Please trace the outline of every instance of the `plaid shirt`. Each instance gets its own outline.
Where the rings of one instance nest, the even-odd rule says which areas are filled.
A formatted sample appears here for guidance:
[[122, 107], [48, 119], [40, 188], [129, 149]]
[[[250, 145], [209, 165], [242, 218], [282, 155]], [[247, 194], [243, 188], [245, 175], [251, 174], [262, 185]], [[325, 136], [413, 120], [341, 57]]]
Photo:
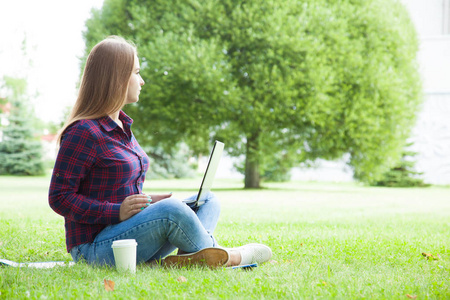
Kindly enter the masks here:
[[149, 165], [149, 159], [136, 140], [130, 128], [133, 121], [122, 110], [119, 117], [124, 127], [123, 131], [109, 116], [94, 120], [79, 120], [65, 130], [53, 171], [49, 192], [49, 203], [52, 209], [65, 218], [66, 244], [68, 253], [75, 246], [93, 241], [96, 235], [108, 225], [118, 223], [121, 202], [128, 196], [142, 192], [142, 188]]

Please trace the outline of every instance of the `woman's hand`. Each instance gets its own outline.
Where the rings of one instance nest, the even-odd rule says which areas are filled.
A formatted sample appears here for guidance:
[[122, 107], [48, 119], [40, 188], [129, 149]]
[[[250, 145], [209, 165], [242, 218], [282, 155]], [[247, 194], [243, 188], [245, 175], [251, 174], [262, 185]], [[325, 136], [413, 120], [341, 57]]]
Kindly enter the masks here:
[[152, 203], [155, 203], [172, 196], [172, 192], [168, 194], [152, 195], [141, 194], [137, 194], [126, 197], [122, 203], [120, 207], [120, 212], [119, 217], [120, 221], [124, 221], [128, 219], [139, 212]]
[[148, 206], [152, 200], [146, 195], [144, 194], [134, 194], [136, 195], [132, 195], [125, 198], [120, 207], [120, 212], [119, 217], [120, 221], [122, 221], [126, 220], [139, 212], [144, 208]]

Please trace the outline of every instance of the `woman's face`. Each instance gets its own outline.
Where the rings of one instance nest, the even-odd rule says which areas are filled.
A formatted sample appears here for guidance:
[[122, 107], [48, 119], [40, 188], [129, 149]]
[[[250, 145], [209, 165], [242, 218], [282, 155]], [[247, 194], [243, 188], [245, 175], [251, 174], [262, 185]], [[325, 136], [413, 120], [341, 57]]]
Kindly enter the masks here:
[[134, 103], [138, 101], [141, 88], [144, 84], [145, 83], [142, 78], [140, 74], [140, 67], [139, 60], [137, 56], [135, 56], [134, 62], [134, 66], [133, 71], [129, 80], [128, 86], [128, 90], [126, 104]]

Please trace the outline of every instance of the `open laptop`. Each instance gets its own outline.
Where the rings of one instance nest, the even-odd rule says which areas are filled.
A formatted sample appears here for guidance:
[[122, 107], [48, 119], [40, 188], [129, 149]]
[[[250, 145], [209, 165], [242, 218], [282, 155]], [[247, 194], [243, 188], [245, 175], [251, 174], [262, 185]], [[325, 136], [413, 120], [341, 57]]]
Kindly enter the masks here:
[[206, 196], [210, 190], [221, 158], [224, 147], [224, 143], [219, 141], [215, 141], [213, 148], [210, 155], [206, 170], [203, 177], [202, 183], [201, 183], [197, 198], [193, 199], [186, 200], [182, 201], [195, 210], [199, 208], [198, 207], [204, 204]]

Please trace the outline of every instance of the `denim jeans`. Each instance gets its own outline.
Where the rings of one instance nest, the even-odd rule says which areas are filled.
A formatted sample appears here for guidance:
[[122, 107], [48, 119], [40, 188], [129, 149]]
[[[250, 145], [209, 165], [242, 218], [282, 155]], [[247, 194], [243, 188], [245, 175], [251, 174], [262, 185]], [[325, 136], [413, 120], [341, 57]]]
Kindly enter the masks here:
[[[115, 264], [112, 248], [113, 241], [123, 239], [135, 239], [137, 243], [137, 263], [161, 259], [173, 252], [176, 248], [189, 253], [198, 251], [204, 248], [218, 246], [213, 236], [220, 212], [220, 204], [212, 192], [206, 195], [205, 203], [195, 212], [180, 200], [172, 198], [162, 200], [147, 207], [132, 217], [120, 223], [108, 226], [98, 234], [93, 242], [80, 245], [72, 248], [70, 252], [75, 262], [83, 259], [90, 264], [107, 265], [114, 266]], [[189, 198], [197, 198], [196, 194]]]

